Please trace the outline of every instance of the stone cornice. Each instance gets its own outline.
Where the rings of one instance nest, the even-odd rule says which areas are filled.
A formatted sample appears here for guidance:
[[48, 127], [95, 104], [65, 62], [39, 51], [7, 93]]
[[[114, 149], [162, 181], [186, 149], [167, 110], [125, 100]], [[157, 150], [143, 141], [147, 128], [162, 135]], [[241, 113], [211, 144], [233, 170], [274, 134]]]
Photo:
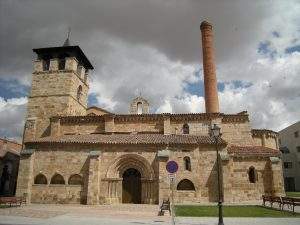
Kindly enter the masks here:
[[[106, 119], [112, 119], [116, 122], [148, 121], [162, 121], [165, 119], [170, 118], [171, 122], [175, 122], [198, 121], [208, 121], [219, 118], [222, 119], [222, 122], [245, 122], [250, 120], [248, 114], [244, 114], [240, 113], [236, 114], [211, 113], [198, 113], [176, 114], [165, 113], [159, 114], [114, 114], [110, 113], [112, 114], [96, 115], [74, 116], [58, 116], [60, 120], [66, 123], [70, 122], [71, 123], [85, 123], [97, 121], [103, 121]], [[52, 118], [58, 118], [57, 117]]]
[[263, 133], [266, 137], [274, 137], [274, 138], [278, 137], [278, 133], [274, 131], [265, 129], [252, 129], [251, 132], [253, 137], [262, 137]]

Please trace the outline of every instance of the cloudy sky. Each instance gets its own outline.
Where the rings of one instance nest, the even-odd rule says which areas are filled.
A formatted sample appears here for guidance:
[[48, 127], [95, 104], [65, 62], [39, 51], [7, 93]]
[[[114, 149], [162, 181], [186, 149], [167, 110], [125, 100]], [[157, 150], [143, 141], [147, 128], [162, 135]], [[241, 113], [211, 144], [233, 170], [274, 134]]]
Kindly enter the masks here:
[[151, 113], [169, 112], [177, 113], [194, 112], [204, 112], [202, 58], [199, 26], [202, 20], [208, 20], [214, 24], [218, 84], [221, 113], [235, 113], [246, 110], [250, 113], [252, 127], [279, 130], [299, 120], [300, 116], [300, 1], [266, 0], [249, 1], [245, 0], [212, 0], [208, 1], [194, 0], [113, 0], [106, 1], [58, 0], [0, 0], [0, 135], [12, 138], [20, 138], [26, 111], [27, 96], [30, 89], [32, 61], [36, 58], [31, 49], [40, 47], [61, 46], [65, 39], [68, 27], [71, 27], [71, 44], [80, 45], [96, 69], [91, 73], [91, 83], [89, 97], [89, 105], [95, 105], [114, 112], [127, 113], [130, 100], [141, 93], [151, 103]]

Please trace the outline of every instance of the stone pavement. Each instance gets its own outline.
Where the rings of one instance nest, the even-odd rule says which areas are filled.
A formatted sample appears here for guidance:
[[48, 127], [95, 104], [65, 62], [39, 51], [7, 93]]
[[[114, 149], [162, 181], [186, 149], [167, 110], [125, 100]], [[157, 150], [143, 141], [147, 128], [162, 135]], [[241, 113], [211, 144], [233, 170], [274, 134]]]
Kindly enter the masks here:
[[[160, 217], [156, 216], [158, 208], [158, 205], [116, 205], [112, 206], [106, 205], [93, 206], [77, 205], [42, 205], [32, 204], [30, 205], [14, 208], [10, 208], [0, 209], [0, 225], [15, 225], [76, 225], [134, 225], [167, 225], [171, 224], [171, 220], [170, 216], [166, 216]], [[300, 224], [300, 218], [225, 218], [223, 222], [227, 225], [257, 225], [261, 224], [266, 225], [296, 225]], [[217, 218], [182, 218], [176, 218], [176, 224], [181, 225], [212, 225], [217, 224]]]

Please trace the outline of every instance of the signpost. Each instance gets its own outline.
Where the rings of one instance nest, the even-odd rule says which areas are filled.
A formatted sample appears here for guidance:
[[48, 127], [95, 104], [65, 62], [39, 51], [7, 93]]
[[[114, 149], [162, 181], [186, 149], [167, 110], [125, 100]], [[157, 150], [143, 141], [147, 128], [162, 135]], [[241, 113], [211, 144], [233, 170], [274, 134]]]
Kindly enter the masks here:
[[172, 224], [175, 225], [174, 212], [174, 188], [176, 173], [178, 170], [178, 166], [177, 162], [173, 161], [169, 161], [166, 166], [166, 169], [169, 173], [170, 184], [171, 190], [171, 210]]

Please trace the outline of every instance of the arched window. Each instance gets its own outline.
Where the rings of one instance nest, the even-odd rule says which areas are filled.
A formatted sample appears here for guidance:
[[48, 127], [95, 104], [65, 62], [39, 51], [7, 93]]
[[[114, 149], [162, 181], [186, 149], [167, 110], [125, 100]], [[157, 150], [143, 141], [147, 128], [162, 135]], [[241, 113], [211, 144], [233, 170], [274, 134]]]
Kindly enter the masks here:
[[252, 166], [251, 166], [248, 171], [249, 182], [252, 183], [256, 183], [257, 179], [258, 181], [256, 169]]
[[82, 177], [81, 176], [77, 174], [72, 174], [74, 175], [71, 175], [68, 181], [68, 184], [71, 185], [81, 185], [83, 184], [82, 179]]
[[37, 175], [34, 180], [34, 184], [47, 184], [47, 180], [46, 176], [40, 173], [40, 174]]
[[65, 184], [65, 181], [62, 175], [58, 174], [55, 174], [51, 179], [50, 185], [51, 184]]
[[79, 101], [81, 97], [82, 93], [82, 86], [80, 85], [77, 90], [77, 100]]
[[183, 134], [189, 134], [189, 125], [188, 124], [184, 124], [183, 126], [183, 130], [182, 128], [183, 131]]
[[195, 189], [194, 185], [191, 181], [187, 179], [184, 179], [180, 181], [177, 186], [177, 190], [182, 190], [195, 191]]
[[66, 61], [65, 58], [60, 58], [58, 61], [58, 70], [64, 70], [65, 68]]
[[183, 161], [184, 159], [184, 166], [185, 170], [191, 171], [191, 162], [190, 157], [186, 156], [187, 157], [184, 157]]
[[143, 110], [142, 108], [142, 104], [143, 103], [139, 102], [137, 104], [137, 114], [142, 114]]

